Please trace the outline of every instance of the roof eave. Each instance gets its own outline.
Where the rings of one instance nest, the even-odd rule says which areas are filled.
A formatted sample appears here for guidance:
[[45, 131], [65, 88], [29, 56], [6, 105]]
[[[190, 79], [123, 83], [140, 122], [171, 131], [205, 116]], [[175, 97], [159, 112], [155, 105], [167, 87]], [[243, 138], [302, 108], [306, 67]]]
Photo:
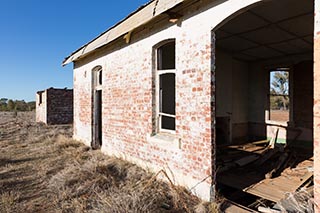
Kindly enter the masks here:
[[107, 30], [94, 39], [78, 49], [65, 58], [63, 62], [62, 61], [62, 66], [64, 66], [79, 59], [101, 47], [110, 43], [120, 37], [132, 31], [138, 27], [145, 24], [149, 22], [159, 15], [173, 8], [186, 0], [159, 0], [157, 1], [153, 0], [148, 3], [129, 15], [123, 20]]

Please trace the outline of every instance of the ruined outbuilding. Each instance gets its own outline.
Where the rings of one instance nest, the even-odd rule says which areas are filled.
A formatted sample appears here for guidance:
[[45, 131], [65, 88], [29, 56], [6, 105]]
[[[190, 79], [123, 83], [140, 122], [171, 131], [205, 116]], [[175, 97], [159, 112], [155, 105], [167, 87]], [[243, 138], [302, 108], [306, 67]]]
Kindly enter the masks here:
[[37, 92], [36, 97], [36, 122], [41, 122], [49, 125], [62, 124], [73, 124], [73, 90], [65, 88], [64, 89], [50, 88], [45, 90]]
[[[64, 60], [63, 65], [74, 62], [74, 138], [94, 148], [100, 148], [104, 153], [121, 157], [157, 171], [164, 168], [176, 183], [187, 187], [196, 194], [207, 200], [216, 198], [216, 190], [229, 192], [233, 189], [274, 202], [283, 199], [286, 188], [281, 191], [276, 199], [266, 195], [267, 191], [258, 194], [257, 184], [261, 181], [265, 184], [270, 183], [264, 179], [286, 177], [287, 168], [299, 170], [300, 165], [305, 172], [297, 174], [299, 181], [289, 190], [294, 191], [313, 182], [315, 203], [320, 203], [320, 65], [320, 1], [282, 0], [159, 0], [150, 2], [133, 13], [124, 20], [74, 52]], [[281, 94], [271, 92], [270, 83], [274, 72], [284, 72], [288, 74], [288, 92]], [[274, 95], [290, 100], [287, 105], [274, 111], [271, 105]], [[250, 182], [241, 182], [244, 173], [251, 177]], [[274, 165], [265, 172], [256, 169], [265, 168]], [[281, 183], [287, 182], [281, 179]]]

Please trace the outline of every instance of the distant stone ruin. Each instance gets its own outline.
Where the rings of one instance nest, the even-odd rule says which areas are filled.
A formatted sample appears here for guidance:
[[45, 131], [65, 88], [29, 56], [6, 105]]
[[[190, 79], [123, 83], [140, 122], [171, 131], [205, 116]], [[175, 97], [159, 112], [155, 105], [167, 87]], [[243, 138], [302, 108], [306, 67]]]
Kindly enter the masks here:
[[50, 88], [45, 90], [37, 92], [36, 97], [36, 122], [41, 122], [49, 125], [60, 124], [72, 124], [73, 120], [73, 90], [65, 88], [65, 89]]

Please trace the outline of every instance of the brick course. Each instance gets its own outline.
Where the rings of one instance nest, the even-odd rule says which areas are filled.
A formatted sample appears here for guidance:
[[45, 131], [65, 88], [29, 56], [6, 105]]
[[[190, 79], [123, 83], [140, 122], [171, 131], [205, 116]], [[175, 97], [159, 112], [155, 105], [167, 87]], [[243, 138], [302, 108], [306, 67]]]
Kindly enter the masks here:
[[319, 188], [320, 182], [320, 130], [319, 132], [320, 126], [320, 2], [315, 0], [315, 27], [314, 50], [314, 63], [315, 61], [314, 68], [314, 185], [315, 183], [314, 192], [314, 198], [317, 205], [315, 204], [316, 212], [320, 212], [320, 186]]
[[[65, 89], [60, 89], [50, 88], [46, 90], [38, 93], [37, 92], [36, 111], [36, 118], [37, 122], [42, 122], [50, 125], [57, 124], [71, 124], [73, 120], [73, 90]], [[42, 97], [42, 103], [39, 102], [40, 98], [39, 99], [40, 94]]]
[[[184, 16], [182, 23], [175, 24], [170, 23], [165, 19], [158, 18], [157, 22], [135, 29], [131, 37], [131, 43], [127, 44], [120, 38], [89, 55], [75, 62], [74, 75], [74, 138], [90, 145], [92, 141], [92, 118], [93, 112], [92, 99], [92, 69], [97, 66], [102, 66], [103, 77], [102, 94], [102, 120], [103, 138], [102, 151], [108, 154], [122, 157], [154, 170], [164, 169], [173, 173], [173, 178], [177, 183], [190, 187], [197, 186], [195, 193], [206, 199], [210, 197], [210, 191], [215, 183], [214, 178], [215, 165], [214, 161], [215, 139], [214, 127], [215, 107], [214, 38], [213, 29], [232, 14], [244, 8], [260, 1], [260, 0], [230, 0], [220, 4], [210, 1], [202, 1], [178, 12]], [[153, 135], [155, 128], [154, 56], [153, 47], [166, 39], [175, 39], [176, 45], [176, 129], [175, 140], [160, 142], [155, 140]], [[319, 146], [320, 135], [315, 133], [315, 156], [320, 156]], [[315, 167], [315, 183], [319, 185], [320, 181], [318, 172], [320, 168]], [[318, 126], [319, 119], [315, 119], [315, 130]], [[319, 79], [315, 71], [315, 82]], [[319, 191], [315, 198], [319, 197]], [[315, 111], [316, 115], [320, 110]], [[317, 106], [315, 101], [315, 110]]]

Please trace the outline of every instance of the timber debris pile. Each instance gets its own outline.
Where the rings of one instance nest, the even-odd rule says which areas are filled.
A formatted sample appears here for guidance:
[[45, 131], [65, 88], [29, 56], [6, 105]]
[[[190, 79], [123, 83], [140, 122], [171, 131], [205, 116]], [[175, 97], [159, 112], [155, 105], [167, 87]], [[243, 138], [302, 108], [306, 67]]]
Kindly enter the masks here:
[[222, 146], [218, 148], [217, 161], [217, 181], [222, 194], [227, 198], [259, 212], [313, 212], [313, 152], [307, 149], [294, 147], [289, 144], [281, 144], [275, 143], [276, 139], [272, 138], [271, 140], [265, 140], [239, 145]]

